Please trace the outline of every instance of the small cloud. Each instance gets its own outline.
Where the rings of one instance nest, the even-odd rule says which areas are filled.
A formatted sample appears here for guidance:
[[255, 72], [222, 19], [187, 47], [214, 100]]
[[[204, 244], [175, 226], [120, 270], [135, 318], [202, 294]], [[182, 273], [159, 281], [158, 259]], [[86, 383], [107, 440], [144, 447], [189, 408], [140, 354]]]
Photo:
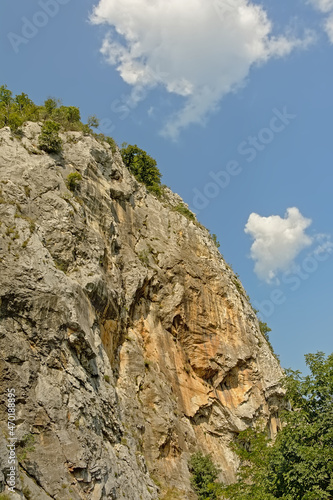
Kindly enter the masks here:
[[324, 14], [327, 14], [326, 19], [324, 23], [324, 29], [330, 40], [333, 45], [333, 0], [309, 0], [312, 5], [318, 10]]
[[313, 6], [319, 10], [324, 13], [328, 13], [332, 11], [333, 11], [333, 0], [310, 0], [310, 2]]
[[279, 36], [273, 36], [273, 25], [263, 7], [249, 0], [135, 0], [99, 0], [91, 16], [91, 22], [96, 25], [103, 24], [109, 26], [109, 31], [104, 40], [101, 51], [108, 62], [116, 67], [122, 79], [135, 89], [139, 89], [139, 95], [132, 96], [133, 104], [141, 99], [144, 94], [141, 89], [149, 90], [157, 86], [165, 88], [168, 92], [183, 97], [184, 106], [168, 118], [161, 132], [164, 136], [176, 140], [181, 130], [192, 124], [205, 124], [209, 115], [218, 110], [221, 99], [227, 94], [240, 88], [246, 80], [252, 67], [264, 63], [273, 58], [286, 56], [298, 48], [305, 48], [315, 39], [309, 31], [301, 39], [287, 31]]
[[325, 25], [325, 30], [332, 44], [333, 44], [333, 12], [327, 19]]
[[305, 218], [296, 207], [288, 208], [284, 218], [277, 215], [273, 215], [268, 217], [263, 217], [255, 213], [251, 214], [245, 227], [245, 232], [251, 236], [254, 241], [251, 247], [251, 257], [255, 262], [254, 270], [259, 279], [263, 280], [269, 283], [276, 279], [279, 272], [287, 272], [291, 270], [297, 257], [301, 251], [312, 244], [315, 238], [310, 236], [305, 233], [306, 230], [312, 223], [311, 219]]

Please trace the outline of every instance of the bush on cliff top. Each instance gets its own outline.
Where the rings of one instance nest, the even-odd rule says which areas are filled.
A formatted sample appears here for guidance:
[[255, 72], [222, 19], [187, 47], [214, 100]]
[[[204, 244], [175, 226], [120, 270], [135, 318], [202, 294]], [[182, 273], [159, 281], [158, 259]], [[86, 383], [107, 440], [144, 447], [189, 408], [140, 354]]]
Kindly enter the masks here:
[[43, 125], [41, 133], [38, 140], [38, 148], [48, 153], [60, 153], [62, 149], [62, 140], [59, 135], [60, 125], [54, 121], [48, 120]]
[[[89, 116], [87, 124], [82, 123], [79, 108], [74, 106], [63, 106], [60, 100], [53, 97], [47, 98], [42, 106], [37, 106], [27, 95], [23, 93], [14, 97], [12, 92], [4, 84], [0, 89], [0, 128], [9, 126], [13, 132], [20, 132], [20, 127], [27, 121], [44, 122], [39, 140], [39, 149], [49, 153], [60, 153], [62, 148], [62, 141], [59, 135], [59, 131], [80, 131], [86, 134], [92, 134], [98, 141], [106, 142], [110, 145], [112, 153], [116, 152], [116, 143], [112, 138], [100, 133], [93, 133], [92, 128], [98, 128], [99, 122], [96, 116]], [[158, 196], [162, 195], [161, 174], [154, 159], [136, 145], [128, 145], [124, 142], [121, 152], [124, 163], [137, 180], [146, 185], [147, 189]]]
[[14, 97], [11, 91], [4, 85], [0, 87], [0, 127], [9, 126], [12, 131], [17, 131], [23, 124], [27, 120], [35, 121], [38, 117], [37, 106], [31, 101], [27, 95], [23, 93]]
[[127, 143], [123, 143], [121, 151], [121, 155], [124, 163], [129, 170], [135, 177], [140, 182], [146, 185], [147, 189], [158, 195], [161, 195], [161, 174], [157, 166], [157, 162], [143, 150], [136, 145], [128, 145]]
[[89, 116], [87, 124], [82, 123], [79, 108], [74, 106], [63, 106], [60, 100], [53, 97], [47, 98], [42, 106], [36, 105], [27, 95], [23, 93], [14, 97], [12, 91], [8, 89], [5, 84], [0, 87], [0, 128], [9, 126], [13, 132], [17, 132], [24, 123], [28, 121], [42, 122], [49, 121], [56, 122], [59, 126], [61, 131], [80, 131], [86, 134], [91, 134], [96, 137], [101, 138], [110, 144], [114, 153], [115, 150], [115, 143], [113, 139], [102, 134], [97, 135], [91, 130], [99, 126], [99, 120], [94, 116]]

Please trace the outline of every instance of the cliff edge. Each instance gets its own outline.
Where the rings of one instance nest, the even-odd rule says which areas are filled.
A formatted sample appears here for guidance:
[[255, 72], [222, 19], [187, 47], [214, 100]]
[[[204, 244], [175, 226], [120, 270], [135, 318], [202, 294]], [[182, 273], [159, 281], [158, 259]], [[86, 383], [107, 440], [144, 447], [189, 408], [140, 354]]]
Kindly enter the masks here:
[[[64, 144], [62, 155], [49, 155], [38, 150], [37, 143], [41, 128], [37, 123], [25, 123], [21, 139], [12, 136], [9, 128], [0, 129], [0, 264], [1, 268], [0, 305], [1, 392], [3, 403], [9, 389], [16, 389], [15, 452], [17, 457], [16, 492], [11, 498], [74, 500], [126, 499], [130, 500], [169, 499], [196, 499], [190, 484], [188, 459], [197, 449], [210, 454], [222, 471], [221, 480], [229, 482], [235, 479], [237, 459], [228, 446], [237, 433], [258, 421], [265, 422], [273, 435], [276, 431], [283, 392], [280, 387], [281, 368], [260, 331], [258, 321], [240, 283], [220, 254], [207, 230], [175, 210], [181, 199], [167, 189], [159, 200], [134, 179], [122, 162], [119, 151], [113, 152], [108, 144], [80, 132], [61, 133]], [[1, 404], [0, 453], [1, 457], [0, 490], [4, 490], [9, 471], [7, 460], [9, 440], [6, 405]], [[69, 191], [66, 181], [75, 171], [83, 178]]]

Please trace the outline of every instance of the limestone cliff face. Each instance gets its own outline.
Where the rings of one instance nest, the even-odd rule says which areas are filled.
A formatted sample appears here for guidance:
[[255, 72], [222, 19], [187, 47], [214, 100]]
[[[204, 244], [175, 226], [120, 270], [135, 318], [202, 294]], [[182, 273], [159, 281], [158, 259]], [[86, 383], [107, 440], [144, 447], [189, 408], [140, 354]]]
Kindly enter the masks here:
[[[282, 394], [279, 384], [281, 369], [260, 332], [257, 319], [240, 284], [217, 250], [207, 230], [190, 221], [173, 209], [181, 200], [168, 190], [164, 200], [158, 200], [132, 177], [122, 163], [120, 154], [89, 136], [71, 132], [63, 135], [64, 149], [62, 156], [41, 154], [36, 147], [40, 126], [26, 123], [22, 140], [13, 138], [8, 128], [0, 130], [0, 162], [1, 272], [0, 301], [1, 391], [4, 400], [8, 388], [15, 388], [17, 396], [16, 417], [18, 472], [16, 498], [57, 499], [114, 499], [143, 500], [162, 498], [197, 498], [191, 489], [187, 461], [197, 449], [210, 454], [222, 470], [222, 481], [234, 480], [237, 461], [227, 445], [238, 432], [262, 419], [275, 433]], [[5, 486], [8, 435], [6, 408], [2, 404], [0, 443], [1, 465], [0, 492]], [[74, 195], [66, 187], [66, 177], [77, 170], [83, 177]]]

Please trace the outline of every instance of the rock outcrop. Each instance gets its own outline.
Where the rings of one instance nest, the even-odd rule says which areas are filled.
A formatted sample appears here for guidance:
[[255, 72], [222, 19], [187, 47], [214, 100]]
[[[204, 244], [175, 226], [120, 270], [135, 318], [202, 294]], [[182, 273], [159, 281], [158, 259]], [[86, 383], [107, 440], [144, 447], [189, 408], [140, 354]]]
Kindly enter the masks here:
[[[146, 500], [164, 498], [194, 499], [187, 462], [191, 454], [199, 449], [210, 454], [222, 470], [221, 481], [233, 481], [238, 461], [228, 445], [238, 432], [261, 420], [275, 434], [283, 392], [279, 385], [281, 369], [259, 329], [258, 321], [241, 284], [221, 256], [207, 230], [175, 210], [181, 199], [167, 189], [162, 200], [157, 199], [132, 177], [122, 163], [119, 151], [113, 153], [109, 145], [78, 132], [63, 133], [64, 149], [62, 155], [47, 155], [36, 148], [40, 125], [28, 122], [23, 128], [23, 138], [14, 138], [8, 128], [0, 129], [0, 261], [1, 269], [0, 302], [1, 393], [5, 402], [7, 389], [16, 389], [15, 431], [17, 460], [16, 491], [12, 498], [72, 500], [87, 499], [95, 500], [108, 499]], [[0, 453], [1, 457], [0, 490], [4, 490], [9, 471], [7, 456], [9, 439], [7, 409], [4, 403], [1, 407]], [[83, 176], [74, 192], [68, 190], [66, 180], [69, 174], [77, 171]]]

